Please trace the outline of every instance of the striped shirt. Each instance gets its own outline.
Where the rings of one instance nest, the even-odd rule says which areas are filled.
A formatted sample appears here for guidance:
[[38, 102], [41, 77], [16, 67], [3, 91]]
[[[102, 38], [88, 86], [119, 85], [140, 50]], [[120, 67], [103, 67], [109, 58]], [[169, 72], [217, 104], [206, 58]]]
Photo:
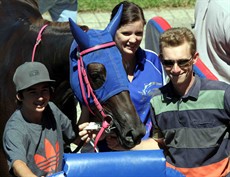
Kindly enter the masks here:
[[196, 76], [195, 82], [187, 94], [181, 97], [176, 95], [171, 82], [157, 91], [151, 100], [151, 104], [153, 108], [153, 124], [154, 128], [153, 133], [153, 138], [160, 139], [164, 138], [167, 149], [166, 155], [167, 165], [176, 169], [186, 175], [186, 177], [218, 177], [225, 176], [230, 173], [230, 93], [230, 85], [223, 82], [204, 79], [202, 79]]

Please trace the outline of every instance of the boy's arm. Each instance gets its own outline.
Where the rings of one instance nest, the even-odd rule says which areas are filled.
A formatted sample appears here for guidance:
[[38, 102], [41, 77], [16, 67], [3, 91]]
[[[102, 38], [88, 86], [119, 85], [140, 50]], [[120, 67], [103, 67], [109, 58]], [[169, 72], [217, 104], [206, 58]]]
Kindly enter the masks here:
[[32, 172], [28, 167], [25, 162], [24, 162], [20, 160], [16, 160], [13, 164], [12, 167], [14, 174], [18, 177], [38, 177], [33, 173]]

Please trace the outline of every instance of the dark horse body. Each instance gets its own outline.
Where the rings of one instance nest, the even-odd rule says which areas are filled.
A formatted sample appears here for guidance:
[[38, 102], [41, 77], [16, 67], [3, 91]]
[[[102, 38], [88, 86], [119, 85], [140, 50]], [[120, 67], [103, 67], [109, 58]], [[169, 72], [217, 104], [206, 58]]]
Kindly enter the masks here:
[[[8, 177], [8, 167], [3, 153], [2, 144], [2, 136], [5, 124], [16, 108], [15, 99], [15, 88], [12, 81], [13, 73], [18, 66], [26, 61], [31, 61], [32, 52], [39, 31], [44, 24], [48, 24], [48, 26], [43, 33], [41, 42], [38, 46], [35, 56], [35, 61], [39, 61], [45, 64], [49, 71], [51, 78], [56, 80], [55, 92], [53, 99], [54, 102], [69, 118], [74, 119], [76, 118], [76, 101], [70, 87], [69, 78], [69, 53], [71, 44], [73, 41], [73, 37], [70, 31], [68, 23], [63, 23], [49, 22], [43, 19], [38, 10], [37, 2], [34, 0], [2, 0], [0, 4], [0, 77], [0, 138], [1, 143], [0, 150], [0, 163], [1, 165], [0, 176]], [[136, 132], [135, 136], [131, 133], [129, 138], [134, 139], [130, 146], [126, 143], [126, 148], [130, 148], [139, 143], [144, 130], [143, 126], [140, 121], [129, 98], [128, 92], [122, 93], [112, 97], [111, 100], [116, 99], [113, 102], [113, 107], [108, 107], [106, 108], [110, 113], [115, 115], [116, 119], [121, 119], [121, 120], [117, 123], [121, 125], [119, 131], [124, 131], [126, 126]], [[119, 104], [119, 99], [126, 105], [114, 111], [114, 107]], [[120, 94], [122, 98], [118, 98]], [[122, 120], [125, 119], [125, 124]], [[109, 103], [110, 99], [106, 101]], [[129, 109], [127, 111], [123, 109]]]
[[70, 32], [68, 23], [64, 24], [58, 23], [50, 23], [42, 19], [42, 17], [38, 10], [37, 2], [33, 0], [20, 1], [12, 0], [2, 0], [0, 6], [0, 71], [1, 75], [0, 84], [0, 138], [1, 142], [0, 151], [0, 161], [1, 165], [0, 176], [4, 177], [8, 176], [8, 167], [6, 163], [6, 160], [3, 154], [2, 143], [3, 130], [6, 122], [16, 108], [15, 99], [15, 88], [12, 81], [13, 74], [18, 65], [31, 60], [33, 48], [39, 31], [44, 24], [48, 23], [49, 25], [43, 33], [41, 44], [37, 47], [35, 58], [36, 61], [40, 61], [46, 65], [50, 73], [51, 77], [57, 81], [56, 86], [56, 91], [54, 101], [67, 115], [67, 116], [72, 118], [76, 117], [75, 105], [75, 101], [71, 92], [68, 79], [69, 77], [69, 66], [68, 62], [69, 50], [73, 38], [71, 32]]

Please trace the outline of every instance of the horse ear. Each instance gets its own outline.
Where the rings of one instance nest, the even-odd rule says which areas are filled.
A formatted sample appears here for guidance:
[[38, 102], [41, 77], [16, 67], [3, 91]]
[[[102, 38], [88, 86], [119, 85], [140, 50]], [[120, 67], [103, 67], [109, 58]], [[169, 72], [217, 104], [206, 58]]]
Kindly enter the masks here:
[[77, 25], [76, 24], [71, 18], [69, 18], [69, 22], [71, 31], [75, 40], [79, 46], [81, 50], [82, 50], [86, 49], [90, 47], [89, 44], [89, 37], [87, 33], [85, 32]]
[[123, 4], [119, 7], [119, 8], [116, 14], [112, 20], [108, 25], [105, 30], [106, 30], [114, 37], [116, 33], [116, 31], [120, 23], [121, 17], [122, 16]]

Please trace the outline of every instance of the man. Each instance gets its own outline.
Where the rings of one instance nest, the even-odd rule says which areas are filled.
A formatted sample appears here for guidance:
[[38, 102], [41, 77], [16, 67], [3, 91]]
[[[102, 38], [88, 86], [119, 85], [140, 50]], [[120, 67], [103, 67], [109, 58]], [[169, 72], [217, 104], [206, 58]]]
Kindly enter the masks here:
[[77, 18], [78, 2], [77, 0], [39, 0], [38, 3], [40, 13], [43, 14], [48, 11], [53, 21], [62, 22], [66, 22], [70, 21], [68, 19], [70, 18], [76, 22], [77, 22]]
[[28, 176], [32, 177], [39, 176], [48, 176], [62, 170], [63, 140], [63, 133], [67, 139], [72, 140], [75, 138], [75, 132], [73, 131], [71, 122], [53, 103], [49, 101], [53, 91], [51, 87], [54, 82], [55, 81], [50, 79], [48, 71], [42, 63], [36, 62], [26, 62], [18, 67], [15, 72], [13, 79], [16, 87], [16, 94], [18, 109], [12, 114], [5, 127], [3, 138], [3, 144], [5, 152], [7, 156], [7, 160], [11, 174], [15, 176]]
[[230, 0], [197, 0], [195, 8], [195, 26], [194, 31], [197, 41], [197, 50], [199, 53], [201, 59], [213, 74], [220, 80], [226, 82], [230, 84], [230, 42], [230, 35], [229, 31], [230, 27]]
[[153, 137], [164, 150], [167, 162], [167, 166], [171, 167], [179, 171], [188, 177], [220, 177], [230, 175], [230, 85], [223, 82], [198, 78], [193, 71], [193, 66], [196, 62], [199, 56], [196, 52], [196, 41], [192, 32], [186, 28], [171, 28], [163, 33], [160, 38], [160, 58], [166, 72], [170, 80], [166, 85], [156, 91], [151, 101], [153, 118]]

